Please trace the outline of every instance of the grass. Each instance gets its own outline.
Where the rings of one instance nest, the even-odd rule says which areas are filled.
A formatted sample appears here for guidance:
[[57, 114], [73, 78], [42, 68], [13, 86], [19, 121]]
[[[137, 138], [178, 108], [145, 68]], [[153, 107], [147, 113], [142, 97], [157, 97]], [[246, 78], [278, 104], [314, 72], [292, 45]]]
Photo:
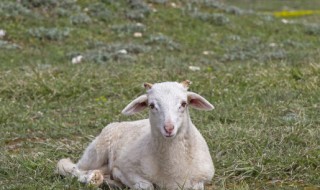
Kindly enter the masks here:
[[[130, 100], [143, 93], [142, 82], [179, 81], [186, 79], [193, 81], [191, 90], [200, 93], [216, 106], [213, 112], [191, 111], [192, 119], [207, 140], [216, 169], [216, 174], [209, 189], [320, 189], [320, 163], [320, 56], [319, 15], [291, 18], [286, 22], [267, 13], [271, 10], [279, 10], [278, 3], [268, 3], [264, 11], [260, 6], [252, 11], [246, 10], [244, 5], [234, 4], [242, 8], [234, 7], [233, 2], [229, 4], [217, 4], [213, 1], [175, 1], [176, 8], [170, 2], [142, 1], [85, 0], [69, 1], [48, 0], [40, 1], [35, 0], [18, 2], [6, 0], [0, 3], [0, 29], [6, 30], [6, 35], [0, 39], [0, 124], [1, 131], [0, 145], [0, 189], [95, 189], [83, 185], [72, 179], [59, 177], [53, 173], [56, 162], [63, 157], [70, 157], [74, 160], [78, 160], [86, 146], [109, 122], [147, 118], [147, 112], [131, 117], [122, 116], [120, 112]], [[300, 0], [295, 0], [293, 9], [310, 9], [309, 5]], [[79, 54], [85, 56], [80, 64], [72, 64], [71, 59]], [[199, 71], [190, 71], [189, 66], [200, 67]], [[143, 37], [134, 37], [134, 32], [140, 32]]]

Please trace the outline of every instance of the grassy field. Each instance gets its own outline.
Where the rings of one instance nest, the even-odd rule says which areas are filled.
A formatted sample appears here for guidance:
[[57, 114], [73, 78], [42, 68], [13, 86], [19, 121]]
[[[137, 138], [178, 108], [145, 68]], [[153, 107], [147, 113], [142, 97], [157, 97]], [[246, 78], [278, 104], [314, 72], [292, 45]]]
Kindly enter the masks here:
[[[70, 157], [76, 162], [90, 141], [110, 122], [147, 118], [147, 113], [129, 117], [123, 116], [119, 113], [131, 100], [144, 92], [142, 82], [179, 81], [187, 79], [194, 81], [190, 89], [205, 97], [217, 108], [212, 112], [191, 111], [193, 121], [207, 140], [217, 173], [208, 189], [305, 189], [311, 190], [320, 189], [320, 14], [299, 17], [279, 18], [273, 16], [272, 10], [281, 11], [286, 4], [268, 2], [265, 11], [261, 5], [256, 9], [246, 9], [246, 4], [233, 4], [234, 1], [226, 1], [222, 4], [215, 1], [168, 1], [164, 0], [136, 1], [114, 0], [42, 0], [16, 1], [2, 0], [0, 4], [0, 32], [6, 32], [0, 38], [0, 189], [96, 189], [78, 183], [76, 179], [62, 178], [53, 173], [56, 162], [63, 157]], [[292, 7], [286, 5], [285, 9], [302, 10], [320, 6], [320, 1], [315, 1], [311, 5], [302, 0], [295, 0]], [[79, 63], [74, 59], [78, 56], [84, 56]]]

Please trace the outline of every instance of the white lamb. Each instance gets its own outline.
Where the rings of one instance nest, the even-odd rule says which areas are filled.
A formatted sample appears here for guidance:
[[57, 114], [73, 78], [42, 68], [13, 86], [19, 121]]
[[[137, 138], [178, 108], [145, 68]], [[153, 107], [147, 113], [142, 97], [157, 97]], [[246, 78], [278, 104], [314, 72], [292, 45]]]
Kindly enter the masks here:
[[171, 82], [157, 83], [153, 85], [148, 83], [144, 83], [147, 93], [132, 101], [121, 113], [128, 115], [134, 114], [141, 111], [149, 106], [149, 119], [135, 121], [115, 123], [110, 124], [104, 128], [99, 136], [88, 146], [83, 155], [77, 164], [73, 164], [70, 159], [63, 159], [58, 162], [57, 167], [57, 173], [65, 176], [70, 175], [78, 178], [80, 182], [93, 184], [99, 186], [104, 182], [110, 185], [120, 186], [124, 185], [130, 188], [137, 189], [152, 189], [156, 188], [177, 189], [204, 189], [204, 184], [211, 181], [214, 174], [214, 168], [207, 144], [200, 133], [191, 121], [188, 109], [189, 106], [200, 110], [212, 110], [214, 107], [209, 102], [199, 95], [195, 93], [187, 91], [190, 83], [188, 80], [181, 83]]

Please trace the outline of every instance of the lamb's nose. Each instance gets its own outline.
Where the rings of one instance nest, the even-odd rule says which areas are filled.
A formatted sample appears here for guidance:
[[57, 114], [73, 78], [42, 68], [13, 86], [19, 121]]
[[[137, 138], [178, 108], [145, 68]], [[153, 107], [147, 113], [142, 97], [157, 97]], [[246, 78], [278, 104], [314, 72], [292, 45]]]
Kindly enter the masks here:
[[174, 125], [172, 124], [166, 124], [164, 127], [165, 131], [169, 134], [171, 134], [172, 133], [174, 129]]

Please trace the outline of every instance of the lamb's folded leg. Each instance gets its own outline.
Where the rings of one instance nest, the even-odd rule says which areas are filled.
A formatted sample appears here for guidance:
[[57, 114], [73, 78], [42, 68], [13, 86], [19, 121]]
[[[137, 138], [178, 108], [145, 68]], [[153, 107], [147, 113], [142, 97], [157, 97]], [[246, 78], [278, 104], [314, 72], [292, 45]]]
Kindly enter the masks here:
[[80, 182], [93, 185], [98, 186], [102, 184], [104, 179], [103, 172], [100, 170], [80, 170], [77, 165], [72, 162], [69, 158], [65, 159], [62, 159], [58, 162], [56, 172], [61, 175], [65, 176], [69, 176], [76, 177]]

